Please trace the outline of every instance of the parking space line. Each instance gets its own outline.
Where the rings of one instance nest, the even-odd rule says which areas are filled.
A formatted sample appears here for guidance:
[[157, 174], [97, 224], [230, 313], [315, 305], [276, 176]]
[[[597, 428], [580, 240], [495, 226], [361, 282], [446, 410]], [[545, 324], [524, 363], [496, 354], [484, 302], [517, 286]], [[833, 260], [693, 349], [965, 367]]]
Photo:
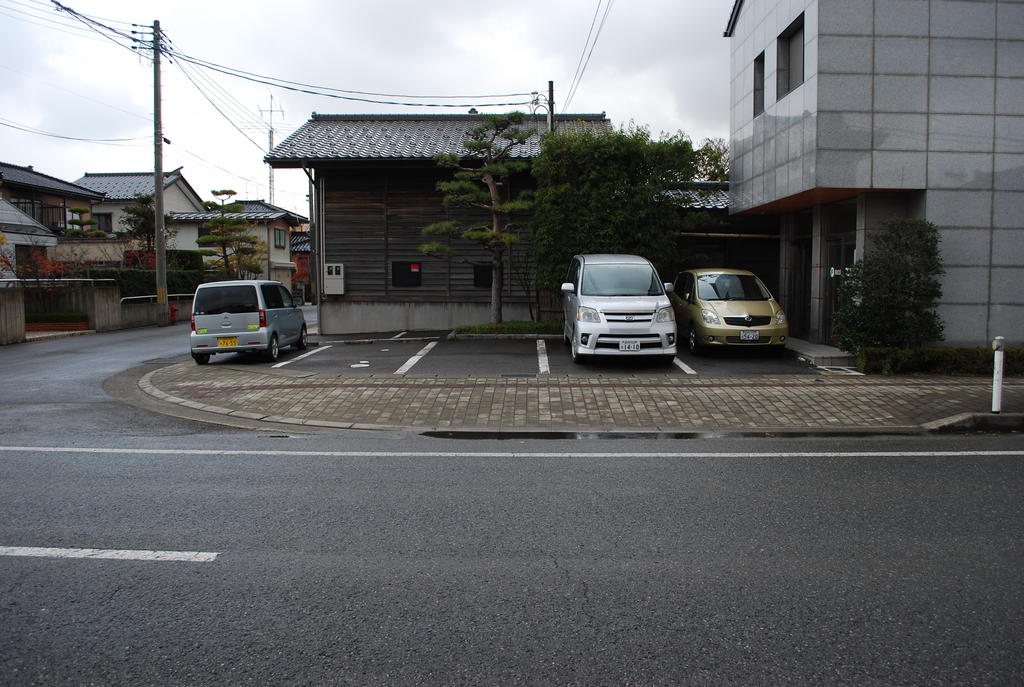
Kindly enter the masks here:
[[690, 367], [684, 363], [678, 358], [674, 358], [673, 363], [687, 374], [691, 375], [695, 375], [698, 373]]
[[438, 343], [435, 341], [429, 343], [420, 350], [417, 354], [412, 357], [403, 365], [394, 372], [394, 374], [405, 374], [426, 355], [427, 355], [434, 346]]
[[407, 331], [403, 331], [390, 338], [394, 339], [398, 339], [408, 333]]
[[180, 562], [206, 563], [214, 561], [219, 554], [214, 552], [188, 551], [123, 550], [51, 547], [22, 547], [0, 546], [0, 556], [23, 557], [67, 558], [80, 558], [114, 560]]
[[546, 349], [546, 345], [544, 340], [538, 338], [537, 343], [538, 369], [539, 374], [550, 374], [550, 369]]
[[323, 345], [315, 349], [308, 351], [303, 354], [285, 361], [280, 362], [271, 366], [273, 368], [279, 368], [296, 361], [301, 360], [314, 354], [333, 347], [330, 345]]

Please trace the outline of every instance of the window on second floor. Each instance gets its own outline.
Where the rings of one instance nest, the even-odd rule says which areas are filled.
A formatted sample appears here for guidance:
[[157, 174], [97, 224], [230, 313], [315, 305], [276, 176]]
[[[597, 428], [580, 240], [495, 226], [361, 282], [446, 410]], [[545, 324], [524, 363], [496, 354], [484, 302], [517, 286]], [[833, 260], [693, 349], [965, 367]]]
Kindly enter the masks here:
[[802, 14], [778, 37], [777, 48], [777, 99], [780, 99], [800, 85], [804, 80], [804, 15]]
[[763, 51], [755, 58], [753, 67], [754, 71], [753, 100], [753, 115], [756, 117], [764, 111], [765, 101], [765, 56]]
[[286, 248], [286, 233], [284, 229], [276, 228], [274, 230], [274, 246], [277, 248]]

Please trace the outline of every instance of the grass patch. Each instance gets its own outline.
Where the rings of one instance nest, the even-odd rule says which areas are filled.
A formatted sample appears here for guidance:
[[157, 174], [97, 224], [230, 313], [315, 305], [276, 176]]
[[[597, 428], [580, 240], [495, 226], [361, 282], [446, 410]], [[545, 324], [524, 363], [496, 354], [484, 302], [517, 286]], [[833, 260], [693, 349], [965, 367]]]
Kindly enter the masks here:
[[454, 335], [467, 334], [551, 334], [557, 335], [562, 333], [562, 323], [555, 321], [536, 322], [520, 321], [512, 321], [499, 324], [485, 324], [461, 326], [454, 329]]

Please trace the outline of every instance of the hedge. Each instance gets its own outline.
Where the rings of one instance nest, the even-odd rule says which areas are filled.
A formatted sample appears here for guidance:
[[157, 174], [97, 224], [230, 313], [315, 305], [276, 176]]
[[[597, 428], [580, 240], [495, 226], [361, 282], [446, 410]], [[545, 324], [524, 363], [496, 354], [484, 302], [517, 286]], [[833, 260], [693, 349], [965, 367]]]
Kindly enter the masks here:
[[88, 314], [81, 312], [42, 312], [40, 313], [25, 313], [25, 319], [26, 323], [47, 323], [84, 322], [88, 322]]
[[[87, 278], [98, 279], [113, 279], [120, 288], [122, 297], [155, 295], [156, 289], [156, 270], [120, 269], [89, 269], [82, 276]], [[220, 275], [202, 270], [167, 270], [167, 288], [168, 294], [184, 293], [193, 294], [199, 284], [217, 279]]]
[[[858, 370], [867, 374], [904, 375], [908, 374], [993, 375], [994, 353], [990, 347], [966, 348], [919, 348], [905, 349], [870, 347], [862, 349], [858, 356]], [[1024, 376], [1024, 347], [1006, 347], [1004, 351], [1004, 376]]]

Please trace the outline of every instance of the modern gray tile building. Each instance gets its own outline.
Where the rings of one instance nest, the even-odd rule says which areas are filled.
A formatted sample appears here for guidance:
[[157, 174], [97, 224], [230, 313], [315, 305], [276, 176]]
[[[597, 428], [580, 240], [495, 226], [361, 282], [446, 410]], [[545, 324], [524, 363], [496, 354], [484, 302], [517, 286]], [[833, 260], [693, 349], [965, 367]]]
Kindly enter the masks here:
[[731, 99], [732, 213], [779, 215], [781, 221], [780, 294], [792, 321], [794, 336], [825, 344], [831, 341], [834, 288], [844, 269], [865, 253], [873, 228], [896, 216], [928, 219], [939, 228], [945, 273], [939, 312], [945, 324], [945, 340], [952, 345], [986, 345], [999, 334], [1015, 345], [1024, 344], [1024, 0], [735, 0], [725, 34], [731, 42]]

